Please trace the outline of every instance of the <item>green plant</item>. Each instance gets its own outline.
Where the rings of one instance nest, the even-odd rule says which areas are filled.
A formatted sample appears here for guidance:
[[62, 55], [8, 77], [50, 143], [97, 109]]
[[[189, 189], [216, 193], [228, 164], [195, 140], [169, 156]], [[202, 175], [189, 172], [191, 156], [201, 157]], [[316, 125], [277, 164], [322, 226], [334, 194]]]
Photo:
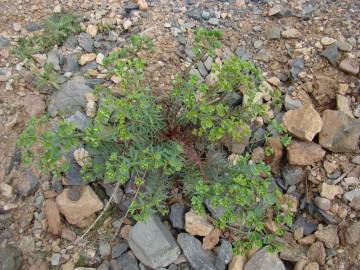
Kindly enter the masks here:
[[[83, 178], [88, 181], [103, 180], [109, 182], [118, 182], [134, 186], [136, 196], [129, 210], [136, 220], [142, 220], [156, 212], [167, 213], [167, 201], [174, 186], [180, 187], [196, 212], [205, 212], [204, 199], [209, 200], [211, 206], [223, 209], [222, 213], [214, 223], [221, 228], [228, 228], [234, 231], [237, 237], [234, 243], [235, 251], [240, 252], [248, 250], [255, 246], [267, 245], [274, 250], [280, 248], [275, 237], [282, 234], [284, 226], [291, 224], [291, 213], [283, 212], [280, 203], [281, 194], [272, 183], [270, 169], [263, 163], [251, 162], [248, 154], [238, 157], [236, 161], [230, 163], [226, 159], [229, 154], [222, 144], [225, 139], [241, 141], [251, 133], [249, 125], [255, 117], [266, 114], [269, 105], [263, 105], [256, 98], [260, 91], [262, 80], [261, 72], [252, 64], [235, 57], [226, 61], [221, 65], [214, 64], [212, 69], [213, 83], [209, 84], [185, 73], [176, 77], [173, 91], [166, 101], [158, 101], [144, 82], [143, 74], [146, 64], [140, 56], [140, 51], [153, 49], [152, 43], [148, 38], [133, 36], [130, 44], [108, 56], [104, 61], [111, 75], [117, 76], [122, 95], [113, 95], [111, 89], [96, 88], [98, 110], [89, 127], [82, 131], [78, 130], [74, 125], [63, 120], [48, 128], [48, 119], [32, 120], [18, 140], [25, 161], [30, 162], [32, 158], [32, 146], [37, 142], [42, 150], [38, 164], [42, 170], [57, 175], [65, 174], [69, 167], [68, 153], [81, 146], [85, 148], [90, 156], [83, 165], [81, 173]], [[195, 52], [199, 60], [206, 56], [215, 55], [215, 50], [220, 47], [221, 33], [216, 30], [199, 29], [195, 35]], [[274, 220], [278, 228], [274, 234], [265, 229], [265, 220]], [[235, 95], [242, 98], [241, 104], [229, 102], [229, 97]]]
[[45, 89], [49, 88], [47, 87], [52, 87], [56, 89], [59, 89], [59, 86], [57, 80], [57, 75], [53, 68], [53, 64], [49, 63], [46, 63], [41, 71], [35, 73], [36, 79], [37, 77], [36, 84], [36, 88], [40, 90]]
[[44, 52], [50, 49], [55, 45], [59, 45], [63, 43], [69, 36], [80, 32], [81, 30], [80, 24], [78, 18], [72, 14], [62, 13], [56, 13], [49, 18], [44, 21], [42, 26], [42, 30], [38, 33], [33, 34], [26, 38], [20, 38], [16, 47], [14, 48], [13, 53], [22, 61], [27, 59], [31, 59], [32, 55], [37, 53]]

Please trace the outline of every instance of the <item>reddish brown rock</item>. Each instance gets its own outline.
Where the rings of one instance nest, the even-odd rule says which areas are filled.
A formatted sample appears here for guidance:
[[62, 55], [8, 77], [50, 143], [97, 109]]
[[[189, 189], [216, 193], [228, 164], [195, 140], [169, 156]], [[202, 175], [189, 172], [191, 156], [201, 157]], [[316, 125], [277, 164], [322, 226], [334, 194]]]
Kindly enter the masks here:
[[318, 161], [322, 160], [324, 157], [326, 153], [321, 147], [321, 146], [315, 143], [309, 142], [303, 142], [295, 140], [293, 140], [287, 150], [287, 154], [288, 160], [291, 165], [298, 165], [302, 166], [307, 165], [311, 165]]
[[74, 232], [68, 228], [64, 227], [61, 233], [61, 236], [62, 238], [72, 242], [76, 240], [77, 237], [75, 232]]
[[311, 142], [317, 133], [319, 133], [323, 125], [322, 120], [319, 114], [313, 107], [310, 103], [300, 108], [294, 110], [290, 110], [286, 112], [283, 118], [283, 123], [289, 133], [300, 139], [305, 140]]
[[283, 156], [283, 147], [280, 141], [280, 138], [278, 137], [272, 137], [268, 139], [268, 147], [271, 147], [273, 153], [265, 158], [265, 162], [270, 166], [273, 173], [278, 174], [280, 173], [281, 164], [281, 160]]
[[310, 261], [316, 262], [320, 264], [320, 265], [324, 265], [325, 264], [326, 252], [324, 246], [322, 242], [316, 242], [311, 245], [306, 254]]
[[57, 205], [53, 200], [49, 199], [46, 199], [44, 203], [44, 211], [48, 224], [48, 230], [51, 234], [56, 235], [60, 235], [61, 227], [61, 219], [59, 209]]
[[203, 241], [202, 248], [206, 250], [210, 250], [214, 248], [218, 243], [221, 232], [219, 229], [215, 229], [211, 231], [210, 234], [203, 238]]

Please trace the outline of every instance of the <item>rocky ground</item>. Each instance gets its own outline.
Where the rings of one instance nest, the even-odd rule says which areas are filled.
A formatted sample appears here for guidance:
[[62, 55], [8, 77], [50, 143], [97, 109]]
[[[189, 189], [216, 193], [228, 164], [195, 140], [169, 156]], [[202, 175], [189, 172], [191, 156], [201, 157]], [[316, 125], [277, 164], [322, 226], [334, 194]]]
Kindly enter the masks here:
[[[326, 0], [310, 1], [223, 0], [219, 1], [192, 0], [178, 1], [154, 0], [136, 4], [130, 1], [27, 1], [19, 0], [15, 3], [1, 0], [0, 16], [0, 135], [0, 270], [23, 269], [172, 269], [229, 269], [233, 270], [332, 269], [360, 269], [360, 160], [359, 149], [360, 123], [360, 89], [359, 70], [360, 48], [360, 2], [351, 0], [339, 1]], [[114, 186], [97, 184], [78, 188], [76, 175], [67, 179], [49, 178], [42, 175], [34, 168], [24, 168], [20, 162], [20, 154], [15, 145], [16, 138], [30, 118], [46, 112], [53, 117], [64, 111], [71, 113], [70, 119], [80, 126], [86, 124], [87, 113], [78, 110], [90, 103], [83, 97], [97, 84], [106, 82], [101, 61], [113, 48], [122, 46], [131, 33], [145, 33], [154, 39], [156, 47], [155, 53], [146, 56], [149, 64], [146, 73], [147, 81], [157, 93], [162, 94], [169, 90], [172, 77], [179, 69], [184, 70], [191, 61], [192, 55], [188, 45], [193, 29], [199, 26], [216, 27], [223, 31], [225, 47], [218, 58], [224, 59], [234, 53], [244, 59], [249, 59], [261, 68], [270, 87], [280, 89], [284, 94], [284, 106], [282, 112], [272, 112], [273, 117], [282, 121], [294, 139], [288, 149], [283, 149], [276, 141], [272, 142], [274, 153], [270, 160], [266, 160], [271, 166], [279, 186], [293, 203], [295, 218], [293, 227], [284, 237], [285, 249], [279, 254], [269, 254], [264, 249], [255, 250], [246, 256], [232, 256], [230, 244], [225, 239], [226, 232], [219, 231], [205, 218], [196, 214], [181, 202], [174, 200], [167, 218], [152, 217], [147, 223], [136, 223], [131, 219], [121, 220], [132, 194], [131, 188], [118, 189], [111, 206], [94, 228], [83, 239], [79, 238], [105, 206], [114, 190]], [[51, 95], [36, 90], [32, 73], [10, 53], [18, 38], [40, 29], [43, 19], [63, 9], [84, 15], [83, 33], [69, 38], [63, 45], [45, 54], [34, 55], [38, 67], [51, 62], [57, 72], [60, 90]], [[191, 72], [207, 79], [209, 61]], [[258, 146], [253, 153], [253, 160], [265, 160], [263, 146]], [[100, 25], [110, 25], [109, 29], [100, 32]], [[256, 131], [263, 134], [265, 129], [260, 126]]]

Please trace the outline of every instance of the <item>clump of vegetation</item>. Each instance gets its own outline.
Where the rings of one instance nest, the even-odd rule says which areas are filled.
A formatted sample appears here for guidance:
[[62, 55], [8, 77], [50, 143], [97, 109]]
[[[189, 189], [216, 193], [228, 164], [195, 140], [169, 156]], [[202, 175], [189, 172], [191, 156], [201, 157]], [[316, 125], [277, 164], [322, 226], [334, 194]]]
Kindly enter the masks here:
[[[274, 251], [280, 247], [275, 237], [283, 235], [284, 226], [291, 225], [291, 213], [285, 212], [279, 201], [282, 196], [271, 179], [270, 169], [262, 162], [256, 163], [250, 160], [249, 154], [238, 156], [231, 163], [227, 159], [231, 152], [224, 145], [225, 138], [240, 143], [251, 134], [250, 123], [258, 116], [265, 116], [270, 106], [279, 106], [279, 104], [263, 104], [257, 101], [256, 97], [260, 91], [263, 80], [260, 70], [252, 64], [237, 57], [230, 58], [221, 65], [213, 64], [211, 75], [214, 79], [211, 83], [202, 81], [197, 77], [186, 72], [177, 76], [174, 82], [174, 89], [167, 100], [158, 101], [144, 82], [143, 74], [146, 63], [139, 55], [140, 51], [152, 49], [153, 45], [149, 39], [139, 36], [132, 36], [130, 44], [108, 56], [103, 62], [112, 73], [120, 79], [118, 85], [121, 89], [121, 95], [114, 95], [111, 90], [98, 87], [96, 90], [98, 110], [89, 127], [82, 131], [77, 129], [75, 125], [64, 120], [47, 129], [48, 119], [32, 120], [19, 139], [24, 161], [28, 163], [33, 159], [32, 145], [36, 143], [41, 144], [42, 154], [37, 158], [41, 169], [56, 176], [65, 174], [69, 168], [67, 153], [81, 146], [85, 148], [89, 154], [82, 168], [82, 177], [90, 182], [98, 180], [136, 185], [136, 199], [131, 205], [130, 212], [136, 220], [143, 220], [155, 212], [166, 213], [168, 208], [166, 203], [174, 186], [178, 187], [195, 210], [201, 213], [205, 212], [204, 203], [206, 199], [213, 208], [221, 209], [221, 214], [214, 222], [218, 227], [231, 229], [236, 237], [234, 241], [234, 252], [243, 252], [252, 248], [266, 245]], [[194, 52], [198, 60], [206, 56], [215, 56], [215, 50], [221, 47], [221, 33], [217, 30], [198, 29], [195, 34]], [[265, 220], [272, 220], [277, 226], [276, 232], [269, 232], [265, 226]], [[230, 102], [229, 97], [235, 96], [239, 97], [240, 102]]]
[[42, 29], [41, 31], [33, 34], [28, 37], [24, 38], [20, 38], [17, 45], [14, 49], [14, 54], [22, 61], [28, 59], [30, 59], [33, 54], [44, 52], [52, 48], [53, 46], [62, 44], [70, 35], [76, 34], [81, 31], [79, 20], [76, 16], [66, 13], [56, 13], [49, 18], [43, 22]]

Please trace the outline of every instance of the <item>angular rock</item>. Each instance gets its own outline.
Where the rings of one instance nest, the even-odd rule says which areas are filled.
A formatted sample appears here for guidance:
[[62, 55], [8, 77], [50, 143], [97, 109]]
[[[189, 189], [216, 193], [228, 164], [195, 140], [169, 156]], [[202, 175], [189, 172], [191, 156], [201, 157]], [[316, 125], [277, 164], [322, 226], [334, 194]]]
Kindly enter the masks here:
[[270, 28], [266, 31], [266, 38], [269, 40], [276, 40], [281, 38], [281, 28], [276, 26], [274, 26]]
[[241, 255], [236, 255], [235, 257], [234, 255], [228, 267], [228, 270], [243, 270], [246, 262], [246, 257]]
[[184, 221], [185, 209], [183, 205], [179, 203], [174, 203], [176, 204], [171, 205], [170, 218], [173, 228], [184, 229]]
[[210, 223], [205, 215], [200, 215], [196, 213], [192, 210], [191, 210], [185, 214], [185, 230], [192, 235], [207, 236], [214, 228], [214, 226]]
[[244, 270], [285, 270], [285, 266], [284, 265], [276, 253], [269, 253], [266, 249], [266, 247], [265, 247], [256, 252], [250, 259], [246, 264]]
[[292, 28], [281, 32], [282, 37], [286, 39], [296, 39], [301, 37], [301, 33], [296, 29]]
[[18, 248], [13, 246], [9, 246], [5, 248], [0, 248], [0, 269], [3, 270], [20, 270], [22, 265], [23, 260], [23, 256], [22, 251]]
[[303, 142], [295, 140], [293, 140], [287, 150], [287, 154], [288, 160], [291, 165], [301, 165], [299, 166], [311, 165], [318, 161], [322, 160], [326, 153], [327, 152], [323, 150], [320, 145], [314, 143], [308, 142]]
[[76, 111], [76, 113], [67, 118], [66, 121], [70, 123], [74, 123], [77, 129], [81, 130], [79, 131], [84, 131], [90, 124], [90, 122], [86, 115], [79, 111]]
[[109, 243], [108, 242], [104, 242], [99, 245], [99, 252], [101, 257], [106, 257], [110, 255], [111, 253], [111, 247]]
[[97, 55], [94, 53], [87, 53], [89, 54], [85, 54], [81, 55], [79, 62], [80, 65], [83, 66], [95, 60]]
[[295, 262], [299, 261], [301, 258], [305, 257], [305, 253], [306, 251], [305, 247], [298, 245], [294, 244], [292, 245], [286, 245], [282, 251], [281, 250], [280, 257], [281, 259], [286, 261]]
[[201, 247], [201, 242], [193, 236], [189, 234], [185, 233], [180, 233], [177, 238], [177, 241], [183, 252], [185, 256], [191, 265], [193, 269], [198, 270], [196, 269], [218, 270], [214, 265], [214, 258], [211, 252], [204, 251]]
[[330, 200], [332, 200], [336, 197], [335, 196], [343, 193], [343, 189], [340, 186], [336, 185], [330, 185], [326, 183], [322, 183], [321, 194], [321, 196], [326, 198]]
[[94, 47], [94, 42], [91, 37], [88, 33], [83, 32], [78, 35], [77, 40], [79, 44], [79, 46], [85, 50], [87, 52], [92, 52]]
[[178, 257], [180, 253], [180, 250], [175, 241], [175, 240], [170, 232], [163, 224], [157, 216], [152, 216], [144, 222], [139, 222], [131, 229], [127, 240], [131, 249], [139, 260], [144, 264], [152, 268], [165, 267], [174, 262]]
[[298, 166], [293, 166], [286, 164], [282, 169], [282, 176], [284, 179], [286, 187], [292, 186], [297, 184], [305, 180], [306, 176], [306, 172], [305, 171], [302, 167]]
[[337, 94], [339, 95], [336, 95], [336, 100], [337, 108], [338, 110], [343, 112], [349, 116], [349, 117], [354, 118], [351, 107], [350, 102], [351, 104], [351, 100], [347, 97], [342, 95]]
[[51, 50], [48, 54], [47, 59], [47, 63], [52, 65], [54, 70], [59, 71], [60, 69], [60, 60], [58, 56], [59, 52], [58, 51], [53, 49], [54, 50]]
[[[132, 254], [127, 253], [122, 255], [116, 259], [117, 267], [120, 267], [120, 269], [133, 270], [140, 270], [139, 264], [137, 260]], [[114, 269], [113, 266], [112, 269]], [[116, 267], [115, 269], [117, 269]]]
[[298, 76], [301, 71], [303, 70], [305, 65], [304, 60], [303, 58], [299, 58], [292, 62], [291, 65], [290, 73], [292, 77], [295, 81], [298, 80]]
[[316, 242], [311, 245], [306, 254], [310, 261], [316, 262], [320, 264], [321, 265], [325, 264], [326, 252], [324, 246], [322, 242]]
[[334, 43], [329, 46], [323, 51], [321, 55], [325, 57], [333, 66], [336, 66], [338, 61], [339, 61], [340, 55], [337, 45]]
[[347, 244], [354, 244], [360, 241], [360, 221], [357, 221], [352, 224], [353, 225], [348, 226], [345, 230], [345, 235], [344, 233], [345, 239]]
[[357, 75], [359, 72], [359, 63], [356, 59], [346, 58], [340, 62], [339, 67], [341, 70], [345, 72], [353, 75]]
[[228, 265], [231, 260], [233, 255], [232, 252], [232, 246], [228, 241], [224, 240], [223, 239], [216, 258], [215, 263], [215, 267], [220, 270], [225, 270], [227, 265]]
[[303, 228], [303, 233], [306, 237], [307, 236], [311, 234], [317, 229], [318, 225], [316, 224], [311, 223], [305, 219], [301, 214], [295, 221], [294, 224], [294, 229]]
[[339, 244], [339, 240], [337, 231], [337, 227], [333, 225], [329, 225], [321, 230], [316, 231], [315, 234], [316, 238], [324, 243], [325, 247], [328, 248], [334, 248]]
[[333, 152], [356, 152], [358, 148], [358, 145], [360, 133], [360, 119], [354, 119], [345, 114], [344, 112], [332, 110], [325, 110], [323, 113], [323, 127], [320, 133], [319, 138], [319, 142], [321, 146]]
[[79, 200], [75, 201], [71, 201], [68, 197], [69, 188], [65, 188], [63, 192], [56, 197], [56, 202], [59, 207], [60, 211], [65, 217], [69, 223], [75, 225], [80, 222], [89, 217], [95, 213], [103, 209], [103, 204], [102, 202], [95, 193], [89, 186], [85, 186], [82, 191]]
[[351, 203], [352, 203], [353, 200], [357, 198], [360, 198], [360, 188], [356, 188], [352, 190], [345, 193], [343, 197], [344, 197], [345, 200]]
[[51, 97], [48, 109], [49, 114], [53, 117], [59, 114], [65, 113], [63, 114], [68, 115], [74, 114], [76, 111], [80, 111], [86, 107], [86, 101], [85, 94], [90, 93], [91, 91], [90, 87], [85, 84], [85, 78], [77, 76], [62, 85], [60, 90], [55, 92]]
[[53, 200], [49, 199], [46, 199], [44, 203], [44, 212], [47, 220], [48, 226], [48, 230], [51, 234], [56, 235], [60, 235], [61, 227], [61, 219], [59, 209], [57, 205]]
[[317, 133], [319, 133], [323, 125], [322, 120], [319, 114], [313, 107], [310, 103], [301, 108], [293, 110], [287, 111], [284, 115], [282, 120], [284, 125], [290, 133], [300, 139], [306, 140], [311, 142]]
[[266, 164], [270, 165], [271, 169], [273, 173], [278, 174], [280, 173], [281, 163], [281, 162], [283, 155], [283, 146], [280, 141], [280, 139], [277, 135], [276, 137], [270, 137], [267, 142], [270, 147], [271, 147], [272, 151], [273, 152], [271, 156], [266, 156], [265, 160]]
[[79, 71], [80, 67], [78, 60], [75, 54], [70, 54], [65, 57], [65, 65], [63, 66], [64, 72], [71, 72], [75, 73], [75, 72]]
[[113, 246], [112, 250], [111, 257], [114, 259], [120, 256], [129, 249], [129, 247], [127, 243], [121, 243], [119, 244], [118, 244], [114, 246]]
[[285, 96], [284, 103], [284, 105], [287, 111], [292, 110], [294, 110], [302, 107], [303, 105], [303, 103], [298, 99], [293, 99], [290, 94], [287, 93]]
[[39, 188], [40, 184], [38, 179], [30, 169], [27, 169], [25, 174], [24, 176], [26, 177], [21, 177], [20, 182], [17, 187], [18, 187], [18, 189], [21, 194], [22, 195], [26, 197], [34, 194]]
[[223, 215], [225, 210], [223, 206], [212, 207], [211, 203], [209, 199], [205, 199], [205, 201], [204, 202], [207, 209], [210, 213], [213, 218], [218, 219]]
[[202, 247], [204, 250], [211, 250], [218, 244], [221, 233], [222, 232], [218, 229], [215, 229], [211, 231], [210, 234], [203, 238], [203, 242]]

